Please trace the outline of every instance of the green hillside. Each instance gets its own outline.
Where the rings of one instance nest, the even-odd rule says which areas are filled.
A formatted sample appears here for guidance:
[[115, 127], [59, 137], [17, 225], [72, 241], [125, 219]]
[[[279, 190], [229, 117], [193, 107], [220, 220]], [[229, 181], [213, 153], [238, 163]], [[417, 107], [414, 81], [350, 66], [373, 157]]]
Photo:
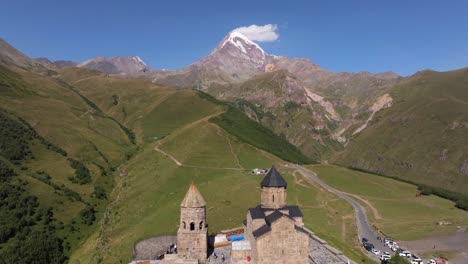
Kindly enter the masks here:
[[107, 203], [107, 197], [113, 187], [112, 171], [135, 151], [135, 147], [130, 141], [129, 135], [131, 131], [117, 121], [101, 112], [94, 104], [76, 91], [73, 87], [54, 77], [27, 71], [13, 66], [7, 67], [0, 65], [0, 119], [2, 129], [0, 133], [1, 188], [0, 218], [1, 226], [0, 254], [3, 261], [7, 263], [35, 261], [53, 263], [62, 262], [67, 254], [77, 248], [77, 243], [94, 229], [93, 223], [100, 216]]
[[466, 86], [468, 82], [468, 68], [449, 72], [440, 72], [426, 71], [418, 73], [392, 89], [390, 93], [394, 100], [393, 106], [385, 110], [378, 112], [368, 128], [354, 137], [342, 152], [337, 155], [334, 161], [339, 164], [366, 170], [390, 176], [394, 176], [420, 183], [462, 193], [468, 194], [468, 132], [468, 90]]
[[218, 116], [211, 118], [210, 121], [216, 124], [245, 142], [276, 155], [286, 161], [302, 164], [307, 163], [312, 163], [312, 159], [304, 155], [300, 150], [285, 139], [278, 136], [268, 129], [247, 117], [246, 115], [233, 107], [229, 107], [226, 112]]

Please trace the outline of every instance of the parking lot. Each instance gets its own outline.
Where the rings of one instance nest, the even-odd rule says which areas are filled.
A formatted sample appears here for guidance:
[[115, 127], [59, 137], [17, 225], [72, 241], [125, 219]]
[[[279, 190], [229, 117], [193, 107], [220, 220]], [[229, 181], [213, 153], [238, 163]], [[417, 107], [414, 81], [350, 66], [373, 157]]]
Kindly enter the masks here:
[[424, 260], [415, 254], [406, 249], [400, 247], [397, 242], [388, 238], [377, 237], [373, 238], [362, 238], [361, 243], [365, 250], [367, 250], [369, 255], [380, 260], [382, 264], [389, 263], [390, 258], [398, 253], [401, 256], [405, 257], [409, 260], [411, 264], [436, 264], [436, 261], [432, 259], [428, 259]]

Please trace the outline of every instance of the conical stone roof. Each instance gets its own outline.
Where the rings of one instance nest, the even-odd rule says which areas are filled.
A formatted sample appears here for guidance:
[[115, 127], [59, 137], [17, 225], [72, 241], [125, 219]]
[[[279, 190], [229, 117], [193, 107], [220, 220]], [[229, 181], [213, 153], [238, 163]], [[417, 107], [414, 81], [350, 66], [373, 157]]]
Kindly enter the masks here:
[[203, 197], [193, 182], [192, 182], [180, 206], [182, 207], [191, 208], [195, 208], [202, 207], [206, 206], [206, 203]]
[[264, 178], [261, 183], [261, 187], [282, 187], [286, 188], [287, 187], [287, 183], [281, 175], [276, 169], [273, 165], [272, 167]]

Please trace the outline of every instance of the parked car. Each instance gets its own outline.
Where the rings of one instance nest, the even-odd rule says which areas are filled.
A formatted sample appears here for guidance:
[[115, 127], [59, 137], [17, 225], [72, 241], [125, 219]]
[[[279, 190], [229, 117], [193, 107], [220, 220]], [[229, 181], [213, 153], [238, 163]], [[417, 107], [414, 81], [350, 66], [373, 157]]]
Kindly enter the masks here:
[[361, 242], [363, 243], [363, 244], [368, 242], [368, 239], [366, 238], [362, 238]]
[[409, 257], [407, 258], [411, 257], [411, 252], [407, 251], [408, 250], [404, 250], [400, 252], [399, 251], [399, 256], [400, 256]]
[[386, 261], [390, 260], [391, 256], [388, 254], [382, 254], [380, 258], [380, 260], [385, 261]]
[[372, 251], [372, 253], [376, 255], [380, 255], [380, 250], [373, 248]]
[[391, 247], [391, 250], [394, 252], [398, 251], [399, 247], [398, 249], [398, 246], [395, 246]]
[[412, 264], [423, 264], [423, 263], [422, 259], [418, 258], [416, 258], [412, 260], [411, 263]]
[[427, 263], [428, 264], [436, 264], [436, 261], [434, 259], [430, 259]]
[[374, 245], [370, 243], [364, 243], [363, 246], [367, 251], [371, 251], [374, 247]]

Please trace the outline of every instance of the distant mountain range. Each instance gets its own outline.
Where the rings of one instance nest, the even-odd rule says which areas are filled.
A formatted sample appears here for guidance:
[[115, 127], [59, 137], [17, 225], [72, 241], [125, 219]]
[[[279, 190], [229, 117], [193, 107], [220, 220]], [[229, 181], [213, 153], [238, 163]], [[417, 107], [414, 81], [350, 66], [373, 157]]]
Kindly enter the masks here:
[[86, 68], [95, 70], [100, 71], [107, 74], [122, 75], [137, 74], [135, 73], [145, 72], [149, 70], [148, 66], [137, 56], [129, 57], [118, 56], [108, 58], [100, 57], [94, 58], [81, 63], [77, 64], [77, 68], [78, 67]]
[[[251, 118], [289, 141], [310, 157], [320, 162], [332, 162], [389, 175], [398, 175], [429, 184], [435, 183], [437, 175], [443, 171], [452, 181], [446, 188], [464, 192], [466, 185], [462, 179], [468, 174], [468, 144], [451, 144], [455, 142], [466, 141], [457, 134], [449, 138], [441, 127], [451, 127], [443, 124], [460, 124], [457, 129], [463, 129], [468, 121], [466, 107], [468, 96], [460, 86], [467, 74], [466, 69], [449, 73], [439, 73], [427, 71], [403, 78], [392, 72], [374, 74], [367, 72], [352, 73], [328, 71], [307, 58], [292, 58], [268, 54], [257, 44], [238, 32], [231, 32], [204, 58], [179, 70], [152, 70], [138, 56], [128, 57], [95, 58], [77, 64], [61, 61], [51, 62], [44, 58], [32, 60], [1, 40], [0, 59], [7, 63], [12, 63], [41, 72], [71, 66], [98, 71], [114, 77], [143, 79], [162, 85], [203, 91], [221, 100], [227, 101]], [[421, 123], [431, 111], [429, 105], [434, 104], [438, 113], [444, 113], [439, 101], [443, 101], [452, 107], [461, 106], [459, 115], [455, 113], [439, 117], [440, 126], [434, 127], [428, 123]], [[410, 138], [406, 133], [416, 133], [430, 130], [432, 135], [413, 139], [411, 144], [406, 144], [393, 137]], [[414, 105], [427, 99], [428, 108], [420, 107], [417, 115], [408, 103], [410, 97]], [[427, 82], [436, 85], [429, 91], [441, 93], [430, 97], [425, 86], [419, 84]], [[457, 153], [440, 162], [436, 153]], [[430, 143], [429, 138], [444, 138], [437, 146]], [[414, 121], [401, 123], [395, 122], [398, 118]], [[387, 134], [390, 129], [395, 131], [391, 134]], [[443, 79], [447, 82], [437, 82]], [[426, 157], [430, 151], [431, 157]]]

